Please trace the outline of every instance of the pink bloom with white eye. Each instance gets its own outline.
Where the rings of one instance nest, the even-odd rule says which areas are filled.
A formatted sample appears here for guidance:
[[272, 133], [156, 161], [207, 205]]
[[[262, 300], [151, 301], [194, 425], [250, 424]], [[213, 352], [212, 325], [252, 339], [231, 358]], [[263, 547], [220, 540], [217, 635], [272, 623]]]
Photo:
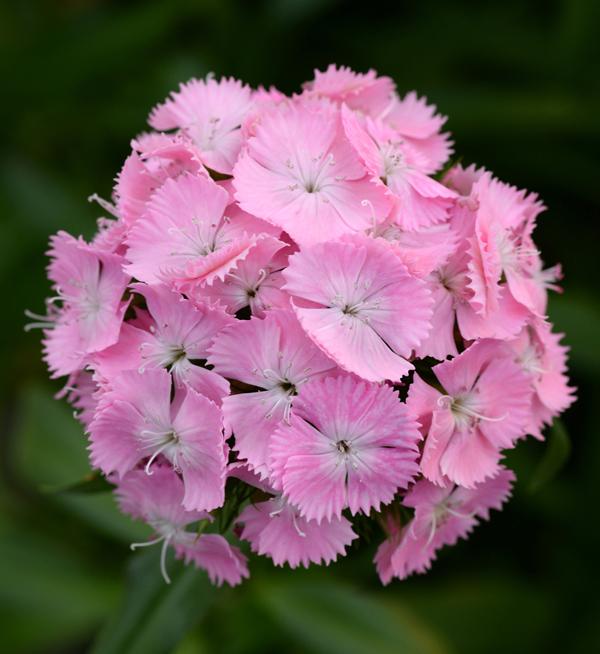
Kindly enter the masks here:
[[294, 309], [306, 333], [332, 358], [343, 368], [369, 381], [400, 380], [413, 366], [406, 360], [429, 332], [432, 300], [424, 283], [410, 274], [384, 241], [355, 236], [341, 242], [329, 242], [302, 249], [291, 257], [288, 268], [282, 273], [286, 281], [284, 289], [293, 296]]
[[353, 109], [369, 115], [377, 115], [387, 108], [394, 96], [395, 84], [391, 78], [384, 76], [378, 76], [375, 70], [370, 70], [366, 73], [358, 73], [345, 66], [338, 67], [333, 63], [324, 71], [315, 70], [313, 80], [304, 84], [305, 91], [312, 94], [339, 102], [343, 102]]
[[377, 183], [386, 187], [388, 192], [394, 201], [390, 216], [404, 229], [416, 231], [447, 220], [449, 208], [457, 196], [454, 192], [428, 176], [423, 170], [427, 162], [409, 145], [404, 142], [398, 133], [381, 121], [375, 121], [367, 117], [363, 126], [355, 114], [345, 104], [341, 110], [346, 135]]
[[433, 371], [444, 392], [430, 386], [416, 375], [409, 390], [407, 404], [413, 415], [418, 418], [426, 438], [421, 461], [421, 470], [426, 478], [439, 485], [445, 485], [447, 479], [468, 489], [498, 473], [502, 449], [513, 447], [516, 441], [526, 433], [531, 409], [531, 387], [529, 378], [515, 362], [511, 351], [505, 343], [489, 340], [480, 340], [453, 359], [434, 366]]
[[169, 99], [155, 107], [149, 118], [149, 125], [158, 130], [179, 129], [189, 137], [199, 151], [202, 161], [207, 167], [220, 173], [231, 174], [242, 145], [241, 125], [252, 108], [252, 92], [250, 87], [232, 78], [222, 78], [218, 81], [209, 76], [204, 80], [191, 79], [188, 83], [180, 85], [179, 91], [172, 93]]
[[153, 475], [152, 465], [160, 455], [182, 474], [185, 490], [183, 505], [188, 510], [211, 510], [224, 504], [225, 464], [226, 466], [221, 411], [214, 403], [189, 388], [178, 388], [171, 403], [171, 376], [164, 370], [148, 370], [142, 374], [137, 371], [125, 371], [112, 380], [111, 387], [100, 396], [97, 412], [90, 426], [90, 450], [92, 463], [106, 474], [116, 473], [121, 477], [147, 457], [145, 469], [147, 475]]
[[207, 359], [209, 348], [216, 336], [226, 327], [233, 323], [233, 319], [221, 309], [198, 303], [193, 303], [164, 286], [149, 286], [145, 284], [134, 284], [132, 289], [145, 298], [149, 314], [153, 321], [140, 336], [139, 350], [141, 361], [141, 370], [153, 368], [168, 368], [178, 386], [186, 385], [218, 404], [229, 392], [229, 385], [223, 377], [199, 365], [201, 361]]
[[62, 304], [61, 309], [51, 308], [47, 318], [37, 317], [40, 321], [31, 325], [44, 328], [44, 357], [52, 373], [53, 378], [68, 375], [81, 369], [88, 355], [106, 348], [117, 341], [127, 305], [122, 299], [130, 278], [122, 270], [122, 259], [116, 255], [93, 248], [80, 239], [76, 239], [65, 232], [60, 232], [51, 238], [51, 247], [48, 253], [51, 259], [48, 269], [48, 275], [57, 294], [53, 300]]
[[195, 175], [208, 176], [193, 145], [184, 139], [164, 134], [145, 134], [132, 141], [133, 151], [126, 160], [116, 180], [115, 191], [117, 213], [127, 226], [133, 225], [144, 213], [146, 205], [153, 194], [168, 178], [176, 178], [184, 172], [189, 172]]
[[191, 562], [207, 572], [212, 583], [220, 586], [224, 581], [233, 587], [249, 576], [245, 558], [239, 550], [228, 543], [222, 536], [215, 534], [198, 534], [185, 528], [191, 524], [200, 521], [212, 522], [212, 516], [205, 511], [185, 510], [182, 504], [184, 493], [184, 486], [178, 475], [168, 466], [156, 466], [151, 478], [141, 470], [134, 470], [128, 473], [119, 481], [115, 493], [122, 511], [145, 522], [153, 529], [156, 537], [147, 542], [133, 543], [130, 548], [135, 549], [162, 543], [161, 558], [161, 572], [166, 582], [170, 583], [166, 562], [167, 548], [172, 545], [176, 553], [177, 558], [184, 559], [186, 563]]
[[471, 489], [452, 486], [440, 487], [426, 480], [420, 480], [412, 487], [404, 499], [403, 504], [414, 509], [414, 517], [404, 528], [392, 524], [390, 538], [381, 545], [375, 557], [375, 563], [382, 582], [387, 585], [394, 576], [403, 579], [414, 573], [422, 573], [429, 569], [438, 549], [446, 545], [453, 545], [460, 539], [465, 538], [481, 520], [488, 520], [490, 509], [500, 510], [510, 496], [515, 477], [512, 471], [501, 468], [495, 476]]
[[275, 238], [268, 237], [261, 239], [244, 260], [239, 263], [234, 271], [226, 275], [223, 281], [217, 280], [209, 287], [201, 289], [202, 296], [217, 301], [233, 314], [245, 308], [249, 308], [252, 315], [261, 318], [265, 316], [265, 312], [273, 308], [284, 308], [289, 307], [289, 296], [282, 288], [284, 281], [282, 275], [282, 271], [287, 265], [289, 246]]
[[402, 136], [406, 143], [413, 147], [424, 159], [423, 172], [431, 174], [439, 170], [447, 161], [453, 150], [449, 133], [441, 133], [441, 129], [448, 118], [437, 113], [436, 105], [429, 105], [424, 97], [419, 98], [413, 90], [403, 98], [395, 97], [383, 116], [386, 123]]
[[421, 437], [416, 423], [391, 387], [367, 383], [350, 375], [343, 375], [314, 381], [301, 388], [295, 402], [289, 424], [282, 423], [271, 437], [270, 456], [271, 476], [288, 501], [298, 508], [302, 517], [319, 522], [341, 516], [343, 509], [349, 508], [353, 515], [360, 511], [366, 513], [390, 502], [399, 488], [406, 488], [418, 472], [418, 442]]
[[270, 310], [262, 320], [254, 318], [248, 321], [241, 321], [220, 333], [210, 349], [209, 360], [216, 372], [227, 378], [250, 386], [249, 392], [233, 394], [223, 400], [224, 419], [227, 432], [235, 436], [235, 449], [262, 478], [268, 474], [267, 464], [269, 440], [274, 430], [282, 420], [288, 420], [291, 407], [299, 388], [312, 379], [317, 378], [336, 369], [335, 363], [326, 357], [305, 334], [292, 311]]
[[153, 195], [148, 205], [146, 214], [131, 229], [128, 239], [128, 258], [131, 263], [126, 268], [134, 277], [149, 284], [166, 283], [175, 285], [179, 290], [188, 294], [204, 283], [210, 284], [217, 278], [223, 279], [248, 253], [256, 242], [256, 237], [245, 232], [244, 225], [229, 219], [225, 212], [229, 201], [228, 193], [210, 180], [185, 174], [176, 180], [170, 179]]
[[327, 565], [346, 553], [346, 547], [357, 537], [353, 530], [350, 522], [343, 516], [319, 523], [315, 520], [308, 520], [301, 516], [298, 510], [287, 502], [280, 494], [268, 500], [249, 505], [243, 510], [237, 519], [237, 523], [243, 525], [240, 538], [250, 541], [252, 550], [261, 555], [268, 555], [278, 567], [287, 563], [293, 569], [301, 564], [307, 569], [311, 563]]
[[282, 228], [301, 246], [334, 239], [344, 234], [363, 231], [388, 215], [391, 206], [384, 190], [371, 183], [364, 167], [343, 133], [338, 107], [328, 102], [298, 102], [283, 104], [264, 115], [260, 124], [256, 128], [256, 135], [248, 139], [247, 148], [240, 157], [234, 170], [234, 184], [237, 199], [244, 210]]
[[567, 356], [568, 348], [560, 343], [563, 334], [552, 333], [552, 326], [547, 322], [540, 319], [534, 319], [522, 331], [517, 338], [509, 343], [516, 354], [516, 360], [530, 378], [533, 388], [533, 392], [529, 431], [534, 436], [541, 439], [543, 427], [551, 423], [552, 419], [564, 411], [574, 402], [576, 389], [570, 385], [567, 374]]

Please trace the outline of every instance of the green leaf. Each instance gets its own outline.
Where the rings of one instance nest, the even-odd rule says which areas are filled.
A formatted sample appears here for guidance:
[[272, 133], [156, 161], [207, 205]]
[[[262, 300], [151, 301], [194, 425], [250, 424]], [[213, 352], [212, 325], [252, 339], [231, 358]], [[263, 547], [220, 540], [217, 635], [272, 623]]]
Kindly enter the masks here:
[[308, 651], [318, 654], [397, 654], [438, 654], [446, 651], [436, 638], [398, 603], [390, 604], [339, 583], [316, 581], [299, 582], [257, 582], [258, 597], [265, 609]]
[[556, 419], [551, 426], [544, 455], [537, 467], [533, 473], [529, 486], [530, 492], [536, 492], [547, 483], [552, 480], [565, 464], [569, 457], [571, 449], [571, 442], [567, 431], [564, 425], [560, 419]]
[[161, 654], [171, 652], [208, 609], [216, 593], [205, 574], [190, 566], [185, 568], [181, 563], [170, 563], [169, 567], [172, 583], [167, 585], [160, 574], [159, 561], [159, 548], [135, 555], [130, 570], [128, 586], [122, 604], [100, 633], [90, 654]]

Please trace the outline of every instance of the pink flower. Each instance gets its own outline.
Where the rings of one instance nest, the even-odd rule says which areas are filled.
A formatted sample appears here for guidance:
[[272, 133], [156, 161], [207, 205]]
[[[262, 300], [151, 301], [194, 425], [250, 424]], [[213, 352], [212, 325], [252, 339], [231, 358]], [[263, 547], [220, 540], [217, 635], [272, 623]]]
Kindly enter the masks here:
[[149, 124], [154, 128], [160, 130], [169, 130], [177, 128], [190, 138], [199, 151], [203, 162], [207, 167], [221, 173], [229, 174], [232, 170], [242, 145], [241, 125], [252, 108], [251, 88], [232, 78], [222, 78], [218, 81], [209, 76], [204, 80], [191, 79], [187, 84], [180, 85], [180, 90], [174, 93], [163, 103], [154, 108], [149, 118]]
[[209, 361], [220, 375], [248, 386], [245, 393], [232, 394], [223, 401], [223, 408], [226, 430], [235, 435], [235, 449], [262, 477], [268, 473], [266, 464], [270, 436], [281, 421], [289, 418], [290, 409], [299, 388], [310, 380], [335, 370], [335, 364], [322, 353], [304, 333], [293, 313], [289, 311], [272, 310], [261, 320], [254, 318], [248, 321], [241, 321], [225, 330], [216, 338], [209, 355]]
[[545, 309], [546, 301], [545, 283], [536, 274], [542, 267], [537, 249], [531, 238], [535, 217], [544, 208], [534, 195], [528, 195], [491, 177], [490, 173], [484, 173], [473, 186], [472, 193], [477, 202], [474, 236], [470, 239], [469, 286], [474, 294], [470, 302], [482, 317], [498, 308], [502, 286], [502, 278], [506, 278], [506, 285], [513, 298], [531, 312], [538, 315]]
[[346, 548], [356, 537], [350, 522], [344, 517], [334, 517], [329, 521], [319, 523], [315, 520], [308, 520], [301, 516], [298, 510], [287, 502], [280, 494], [266, 501], [248, 505], [239, 515], [237, 522], [242, 525], [241, 538], [250, 541], [252, 550], [261, 555], [268, 555], [278, 567], [286, 563], [295, 568], [301, 564], [307, 569], [311, 563], [319, 564], [323, 563], [328, 564], [337, 559], [338, 555], [345, 555]]
[[554, 334], [550, 324], [539, 319], [534, 319], [523, 330], [517, 338], [509, 344], [516, 354], [516, 360], [531, 380], [533, 392], [529, 430], [534, 436], [541, 438], [544, 425], [550, 424], [552, 419], [564, 411], [574, 402], [576, 389], [569, 385], [567, 373], [567, 347], [560, 344], [563, 334]]
[[252, 316], [264, 317], [267, 310], [274, 308], [282, 308], [289, 307], [289, 296], [282, 290], [283, 282], [282, 271], [287, 265], [289, 246], [277, 239], [270, 237], [265, 237], [251, 250], [246, 258], [238, 263], [234, 271], [227, 274], [222, 282], [219, 278], [209, 287], [202, 289], [199, 295], [220, 302], [232, 315], [248, 307]]
[[387, 108], [392, 100], [395, 88], [393, 80], [387, 76], [378, 77], [376, 71], [370, 70], [366, 73], [357, 73], [346, 67], [332, 64], [324, 71], [314, 70], [315, 76], [313, 80], [304, 84], [304, 89], [310, 94], [345, 103], [351, 108], [370, 115], [377, 115]]
[[454, 192], [428, 176], [422, 171], [427, 169], [427, 161], [416, 151], [403, 141], [400, 135], [381, 121], [375, 121], [367, 117], [363, 126], [353, 112], [346, 106], [342, 106], [342, 115], [345, 132], [350, 142], [377, 183], [387, 188], [389, 194], [394, 200], [391, 216], [403, 229], [418, 230], [446, 221], [447, 211], [456, 196]]
[[515, 362], [509, 347], [499, 341], [483, 340], [475, 343], [455, 358], [432, 368], [442, 390], [429, 386], [417, 374], [410, 388], [407, 403], [413, 415], [418, 418], [426, 438], [421, 464], [423, 475], [438, 485], [445, 485], [446, 480], [470, 488], [497, 473], [502, 449], [513, 447], [517, 439], [525, 435], [531, 407], [531, 389], [528, 377]]
[[126, 225], [131, 226], [143, 215], [147, 203], [154, 192], [169, 178], [176, 178], [184, 172], [188, 172], [206, 177], [209, 175], [203, 167], [197, 151], [192, 144], [181, 137], [177, 138], [166, 134], [145, 134], [132, 142], [133, 151], [126, 160], [116, 180], [115, 192], [117, 213]]
[[204, 511], [188, 511], [183, 508], [184, 486], [178, 475], [167, 466], [156, 466], [151, 478], [141, 470], [132, 470], [118, 483], [116, 494], [121, 510], [137, 519], [143, 520], [153, 529], [156, 537], [147, 542], [131, 544], [132, 549], [162, 543], [161, 560], [161, 572], [166, 582], [170, 583], [166, 565], [167, 548], [173, 546], [177, 557], [193, 563], [207, 572], [212, 583], [221, 586], [224, 580], [233, 587], [249, 576], [245, 558], [239, 550], [228, 543], [222, 536], [215, 534], [199, 534], [185, 529], [190, 525], [199, 521], [211, 522], [213, 517]]
[[171, 403], [171, 376], [164, 370], [147, 370], [142, 374], [136, 371], [125, 371], [112, 380], [111, 387], [101, 395], [96, 415], [90, 426], [90, 448], [92, 463], [107, 475], [115, 472], [121, 477], [136, 466], [143, 459], [147, 459], [145, 470], [148, 475], [153, 475], [152, 464], [162, 455], [183, 476], [185, 491], [182, 505], [189, 510], [211, 510], [222, 505], [224, 500], [225, 455], [221, 413], [215, 404], [189, 388], [176, 389], [174, 399]]
[[127, 256], [131, 264], [126, 268], [136, 279], [152, 284], [163, 282], [173, 284], [182, 292], [193, 292], [198, 285], [211, 282], [218, 278], [222, 279], [245, 257], [256, 242], [256, 238], [246, 232], [247, 222], [231, 220], [225, 213], [229, 200], [228, 193], [210, 180], [185, 174], [174, 180], [169, 178], [151, 198], [145, 216], [136, 222], [128, 237], [129, 250]]
[[394, 391], [390, 387], [367, 383], [348, 375], [312, 381], [301, 388], [295, 402], [289, 424], [282, 423], [272, 436], [270, 452], [272, 477], [288, 501], [299, 509], [301, 515], [308, 520], [323, 521], [341, 517], [342, 509], [349, 508], [353, 515], [360, 511], [368, 514], [371, 509], [379, 510], [381, 504], [389, 503], [399, 488], [406, 488], [417, 472], [418, 442], [420, 438], [417, 424], [410, 416]]
[[388, 214], [391, 205], [383, 189], [371, 183], [362, 164], [344, 135], [337, 106], [326, 102], [309, 103], [298, 101], [293, 104], [283, 104], [264, 115], [260, 125], [256, 126], [256, 135], [248, 139], [247, 149], [240, 157], [234, 171], [234, 184], [237, 199], [244, 210], [285, 230], [298, 244], [303, 246], [336, 238], [344, 234], [363, 231]]
[[73, 373], [81, 369], [87, 356], [111, 345], [117, 341], [127, 304], [122, 298], [130, 278], [122, 270], [120, 257], [88, 245], [81, 239], [76, 239], [65, 232], [60, 232], [51, 238], [51, 247], [48, 253], [51, 259], [48, 269], [48, 275], [57, 294], [50, 302], [61, 303], [60, 310], [53, 304], [49, 304], [50, 310], [48, 317], [35, 316], [40, 322], [30, 325], [44, 327], [44, 354], [53, 378]]
[[305, 248], [290, 258], [289, 267], [282, 273], [287, 282], [284, 287], [293, 297], [294, 308], [305, 331], [319, 346], [343, 368], [370, 381], [400, 380], [413, 366], [406, 360], [430, 330], [431, 298], [423, 282], [409, 275], [404, 266], [384, 242], [363, 237], [354, 237], [343, 242], [331, 242]]
[[414, 509], [414, 518], [403, 528], [391, 519], [387, 525], [391, 535], [380, 547], [375, 557], [375, 563], [382, 582], [387, 585], [394, 576], [403, 579], [413, 573], [423, 573], [430, 567], [437, 550], [446, 545], [454, 545], [458, 540], [467, 536], [481, 519], [488, 520], [490, 509], [500, 510], [509, 497], [515, 477], [512, 472], [501, 467], [495, 476], [471, 489], [451, 486], [439, 487], [426, 480], [420, 480], [411, 489], [404, 499], [403, 504]]
[[446, 162], [452, 152], [452, 142], [448, 133], [441, 133], [440, 131], [447, 118], [437, 113], [435, 105], [428, 105], [425, 98], [419, 98], [415, 92], [411, 91], [402, 99], [396, 97], [383, 115], [385, 120], [396, 132], [402, 136], [406, 143], [414, 148], [427, 163], [423, 167], [423, 172], [430, 174], [440, 169]]

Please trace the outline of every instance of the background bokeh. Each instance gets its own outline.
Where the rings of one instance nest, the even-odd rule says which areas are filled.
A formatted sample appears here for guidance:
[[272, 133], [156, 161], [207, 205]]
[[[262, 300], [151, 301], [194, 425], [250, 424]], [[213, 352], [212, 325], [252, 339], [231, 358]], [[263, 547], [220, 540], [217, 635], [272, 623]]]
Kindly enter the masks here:
[[[600, 185], [600, 4], [594, 0], [379, 2], [328, 0], [107, 2], [100, 0], [68, 0], [40, 3], [22, 0], [0, 4], [1, 155], [0, 162], [1, 393], [0, 472], [0, 650], [9, 653], [73, 653], [92, 650], [106, 654], [145, 652], [264, 654], [273, 652], [338, 654], [402, 653], [599, 652], [600, 442], [598, 431], [600, 304], [598, 297], [598, 232]], [[65, 406], [51, 398], [60, 385], [50, 383], [40, 359], [39, 334], [23, 332], [23, 309], [41, 310], [46, 292], [44, 252], [49, 234], [60, 228], [89, 236], [100, 210], [85, 201], [93, 191], [107, 198], [132, 136], [142, 130], [148, 110], [180, 81], [212, 71], [292, 91], [331, 61], [363, 70], [372, 67], [394, 78], [401, 90], [419, 89], [445, 113], [463, 161], [484, 164], [504, 180], [539, 192], [548, 206], [536, 234], [547, 263], [564, 262], [564, 295], [553, 297], [549, 313], [572, 347], [571, 369], [581, 399], [563, 418], [567, 433], [556, 428], [546, 443], [524, 442], [509, 456], [520, 477], [511, 505], [458, 546], [442, 553], [430, 574], [382, 588], [370, 563], [375, 544], [363, 546], [338, 565], [290, 574], [253, 559], [251, 581], [238, 589], [210, 590], [202, 574], [176, 568], [172, 588], [161, 583], [154, 552], [131, 555], [127, 543], [147, 537], [145, 529], [118, 515], [108, 494], [65, 494], [53, 490], [82, 478], [88, 471], [82, 431]]]

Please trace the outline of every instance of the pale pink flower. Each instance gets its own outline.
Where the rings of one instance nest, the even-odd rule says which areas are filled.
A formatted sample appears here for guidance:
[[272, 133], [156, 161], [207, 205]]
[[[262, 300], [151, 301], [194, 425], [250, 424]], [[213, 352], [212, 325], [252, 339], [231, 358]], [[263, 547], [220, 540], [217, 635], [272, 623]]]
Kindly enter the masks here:
[[95, 248], [87, 244], [81, 239], [76, 239], [65, 232], [60, 232], [51, 238], [51, 247], [48, 253], [51, 259], [48, 269], [48, 276], [57, 295], [48, 302], [49, 312], [45, 317], [28, 314], [39, 322], [31, 323], [29, 327], [37, 326], [44, 329], [44, 357], [52, 373], [53, 378], [74, 373], [83, 367], [87, 356], [111, 345], [117, 341], [127, 304], [122, 299], [130, 278], [122, 271], [122, 259], [116, 255]]
[[251, 467], [263, 477], [268, 474], [267, 459], [270, 436], [280, 422], [289, 418], [290, 409], [300, 387], [312, 379], [336, 369], [335, 363], [326, 357], [305, 334], [291, 311], [271, 310], [262, 320], [254, 318], [248, 321], [241, 321], [223, 331], [216, 338], [208, 359], [220, 375], [248, 386], [248, 392], [233, 394], [223, 400], [223, 408], [226, 430], [235, 435], [235, 447], [241, 458], [247, 460]]
[[282, 288], [284, 282], [282, 272], [286, 266], [290, 248], [286, 243], [271, 237], [266, 237], [260, 240], [244, 260], [239, 262], [234, 270], [226, 275], [223, 281], [218, 279], [210, 286], [201, 289], [200, 295], [218, 302], [233, 314], [248, 307], [252, 316], [264, 317], [266, 311], [273, 308], [289, 308], [289, 296]]
[[204, 80], [191, 79], [188, 83], [180, 85], [179, 91], [174, 93], [163, 103], [154, 108], [149, 117], [149, 125], [158, 130], [169, 130], [177, 128], [189, 137], [199, 151], [202, 161], [207, 167], [220, 173], [231, 174], [242, 144], [241, 126], [245, 118], [252, 108], [252, 93], [250, 87], [232, 78], [222, 78], [218, 81], [209, 76]]
[[424, 159], [426, 163], [423, 167], [423, 172], [430, 174], [436, 172], [445, 164], [453, 150], [449, 133], [441, 133], [441, 129], [447, 119], [438, 113], [436, 107], [428, 104], [425, 98], [419, 98], [415, 92], [411, 91], [403, 98], [395, 97], [383, 115], [386, 123], [402, 136], [406, 143], [412, 146]]
[[552, 333], [552, 326], [547, 322], [540, 319], [534, 319], [522, 331], [520, 335], [508, 344], [516, 352], [516, 360], [530, 378], [534, 391], [532, 399], [529, 433], [541, 439], [543, 427], [551, 423], [552, 419], [564, 411], [574, 402], [576, 389], [570, 385], [567, 374], [567, 358], [568, 348], [560, 343], [563, 334]]
[[156, 133], [142, 135], [132, 142], [133, 151], [126, 160], [117, 178], [114, 192], [116, 199], [116, 213], [127, 226], [133, 225], [137, 219], [141, 217], [151, 196], [168, 178], [176, 178], [184, 172], [188, 172], [206, 177], [208, 176], [192, 143], [180, 137]]
[[400, 401], [396, 392], [389, 387], [364, 382], [348, 374], [313, 381], [300, 389], [294, 404], [289, 424], [282, 423], [272, 436], [270, 451], [271, 476], [288, 501], [298, 508], [302, 517], [319, 522], [341, 516], [343, 509], [349, 508], [352, 514], [361, 511], [368, 514], [371, 509], [379, 510], [381, 504], [389, 504], [398, 489], [406, 487], [418, 472], [418, 443], [420, 436], [417, 424]]
[[375, 563], [382, 582], [387, 585], [394, 576], [403, 579], [414, 573], [422, 573], [429, 569], [438, 549], [446, 545], [453, 545], [460, 539], [465, 538], [481, 520], [488, 520], [490, 509], [500, 510], [510, 496], [511, 488], [515, 478], [513, 472], [501, 467], [495, 476], [471, 489], [462, 488], [451, 485], [440, 487], [426, 480], [420, 480], [412, 487], [404, 499], [403, 504], [414, 509], [414, 517], [403, 527], [392, 519], [386, 523], [390, 536], [379, 548], [375, 557]]
[[483, 340], [475, 343], [454, 359], [434, 366], [433, 371], [442, 390], [429, 385], [416, 375], [410, 388], [407, 403], [413, 415], [418, 418], [426, 438], [420, 466], [425, 477], [437, 484], [444, 485], [447, 480], [469, 488], [497, 474], [502, 450], [514, 446], [515, 441], [526, 434], [531, 408], [531, 386], [528, 377], [516, 363], [509, 347], [500, 341]]
[[473, 293], [470, 302], [482, 317], [497, 309], [504, 278], [508, 290], [515, 300], [533, 313], [539, 315], [546, 309], [546, 283], [539, 277], [542, 267], [538, 251], [531, 237], [535, 218], [543, 208], [536, 195], [529, 195], [497, 180], [485, 172], [474, 184], [472, 194], [477, 202], [474, 235], [470, 240], [470, 259], [468, 267], [469, 287]]
[[308, 520], [301, 516], [298, 509], [288, 503], [279, 493], [268, 500], [248, 505], [237, 518], [237, 523], [243, 526], [239, 537], [250, 542], [252, 550], [261, 555], [269, 556], [277, 566], [283, 566], [286, 562], [292, 569], [302, 564], [306, 569], [311, 564], [327, 564], [346, 554], [346, 547], [357, 537], [353, 530], [350, 522], [343, 516], [319, 523], [315, 520]]
[[404, 141], [398, 133], [381, 121], [374, 121], [368, 116], [362, 125], [356, 114], [343, 105], [342, 110], [343, 125], [348, 139], [359, 155], [376, 183], [385, 187], [393, 200], [390, 217], [405, 230], [419, 230], [447, 220], [448, 210], [456, 196], [455, 192], [444, 186], [427, 175], [423, 170], [427, 168], [427, 162], [417, 151]]
[[248, 222], [231, 219], [225, 212], [229, 201], [228, 194], [211, 180], [184, 174], [176, 180], [168, 179], [152, 197], [148, 205], [146, 214], [134, 224], [128, 238], [129, 249], [127, 257], [131, 263], [126, 269], [138, 280], [153, 284], [163, 282], [173, 284], [184, 293], [193, 292], [198, 285], [211, 282], [218, 278], [222, 279], [245, 257], [256, 242], [256, 237], [247, 233]]
[[152, 465], [161, 456], [168, 460], [183, 476], [185, 491], [182, 505], [189, 510], [212, 510], [224, 502], [225, 455], [221, 412], [214, 403], [189, 388], [178, 388], [171, 402], [171, 376], [164, 370], [146, 370], [143, 374], [136, 371], [125, 371], [112, 380], [110, 388], [100, 396], [97, 412], [90, 426], [90, 448], [92, 463], [107, 475], [115, 472], [121, 477], [144, 459], [146, 474], [153, 475]]
[[184, 493], [184, 486], [178, 475], [167, 466], [155, 466], [152, 477], [147, 476], [142, 470], [134, 470], [128, 473], [119, 482], [115, 491], [121, 510], [137, 519], [143, 520], [153, 529], [155, 537], [146, 542], [132, 544], [130, 548], [135, 549], [161, 543], [161, 572], [166, 582], [170, 583], [166, 562], [167, 551], [169, 546], [173, 547], [177, 557], [193, 563], [207, 572], [212, 583], [220, 586], [224, 581], [233, 587], [249, 576], [245, 558], [239, 550], [228, 543], [223, 536], [215, 534], [199, 534], [193, 531], [189, 531], [185, 528], [200, 521], [211, 522], [213, 517], [205, 511], [185, 510], [182, 504]]
[[441, 224], [422, 229], [417, 232], [404, 230], [396, 223], [388, 217], [385, 222], [370, 230], [370, 235], [377, 238], [381, 238], [389, 243], [394, 253], [406, 267], [411, 274], [417, 277], [424, 278], [443, 266], [455, 251], [457, 246], [457, 235], [448, 223]]
[[358, 73], [345, 66], [338, 67], [333, 63], [324, 71], [315, 70], [313, 80], [304, 84], [305, 91], [314, 95], [345, 103], [351, 108], [370, 115], [377, 115], [387, 108], [394, 96], [395, 84], [391, 78], [384, 76], [378, 76], [375, 70], [370, 70], [366, 73]]
[[267, 113], [256, 128], [256, 135], [248, 139], [246, 151], [242, 153], [234, 170], [234, 184], [237, 199], [244, 210], [285, 230], [301, 246], [332, 239], [344, 234], [362, 231], [386, 217], [391, 206], [384, 189], [371, 183], [365, 169], [344, 135], [338, 109], [335, 105], [325, 102], [297, 102], [293, 104], [286, 103]]
[[370, 381], [400, 380], [413, 366], [406, 360], [430, 331], [431, 297], [423, 282], [411, 276], [387, 244], [380, 239], [369, 239], [365, 237], [351, 237], [347, 241], [325, 243], [305, 248], [292, 256], [288, 267], [283, 274], [287, 284], [283, 287], [293, 296], [294, 309], [304, 329], [315, 342], [343, 368]]

